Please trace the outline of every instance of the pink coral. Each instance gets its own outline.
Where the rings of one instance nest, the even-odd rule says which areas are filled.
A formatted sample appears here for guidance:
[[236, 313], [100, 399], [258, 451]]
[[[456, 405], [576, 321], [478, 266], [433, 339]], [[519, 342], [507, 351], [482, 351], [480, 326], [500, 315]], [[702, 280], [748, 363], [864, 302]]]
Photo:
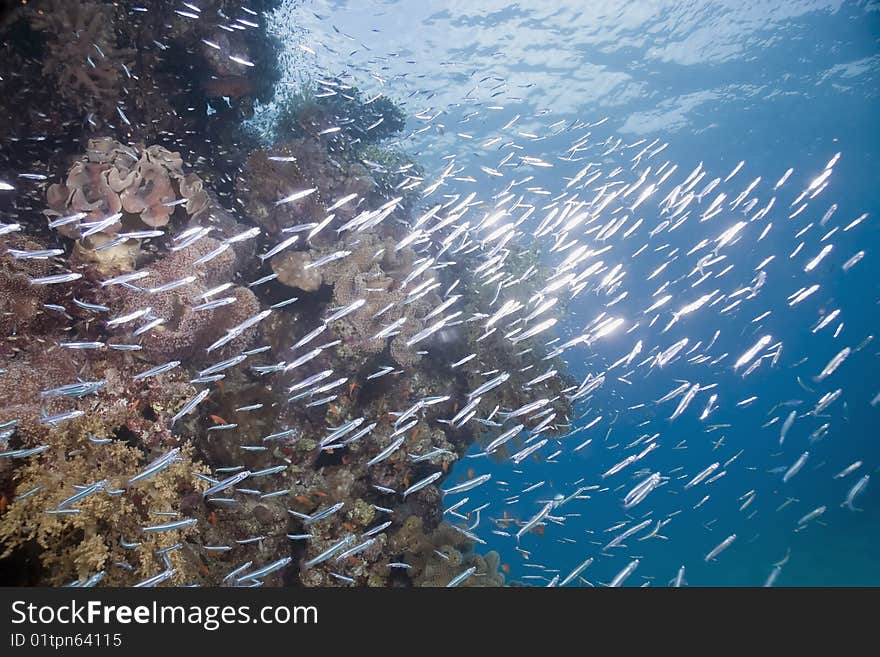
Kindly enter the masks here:
[[[84, 221], [100, 221], [118, 213], [122, 214], [120, 220], [104, 228], [101, 232], [113, 234], [124, 228], [160, 227], [169, 223], [179, 200], [184, 201], [186, 213], [195, 217], [209, 206], [209, 197], [200, 178], [192, 173], [184, 174], [183, 161], [179, 154], [158, 145], [129, 147], [109, 137], [90, 139], [85, 154], [72, 165], [63, 184], [52, 184], [47, 191], [47, 199], [50, 209], [45, 213], [51, 218], [82, 212], [86, 214]], [[78, 238], [80, 227], [74, 223], [59, 226], [59, 231], [71, 238]]]

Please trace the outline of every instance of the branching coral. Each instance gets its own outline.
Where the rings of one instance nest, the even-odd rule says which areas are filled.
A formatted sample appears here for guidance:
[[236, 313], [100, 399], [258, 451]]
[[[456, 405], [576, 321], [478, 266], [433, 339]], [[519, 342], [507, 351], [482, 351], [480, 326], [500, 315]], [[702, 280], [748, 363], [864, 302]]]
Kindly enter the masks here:
[[[168, 419], [194, 391], [176, 372], [138, 382], [131, 378], [145, 366], [127, 353], [103, 350], [82, 351], [70, 356], [46, 339], [26, 345], [4, 363], [8, 369], [0, 378], [0, 421], [11, 423], [13, 435], [0, 451], [39, 449], [37, 453], [10, 460], [18, 468], [6, 473], [1, 492], [11, 504], [0, 518], [0, 541], [5, 555], [37, 543], [45, 583], [61, 584], [106, 570], [105, 584], [131, 585], [166, 568], [156, 551], [195, 533], [192, 528], [152, 533], [142, 529], [169, 521], [163, 514], [177, 512], [180, 498], [204, 485], [192, 475], [204, 469], [193, 460], [191, 449], [170, 431]], [[182, 460], [155, 476], [134, 484], [128, 483], [149, 461], [173, 447], [180, 447]], [[191, 582], [196, 575], [196, 566], [183, 559], [183, 552], [168, 555], [177, 573], [177, 583]], [[77, 492], [75, 485], [87, 486], [106, 479], [106, 486], [79, 502], [60, 505]], [[84, 380], [97, 384], [94, 391], [83, 394], [62, 393], [58, 390]], [[50, 422], [45, 418], [74, 410], [81, 416]], [[125, 548], [121, 542], [142, 543], [135, 548]], [[61, 505], [62, 513], [49, 513]]]
[[54, 78], [58, 92], [70, 102], [85, 111], [98, 111], [106, 117], [114, 115], [124, 82], [126, 66], [136, 54], [132, 49], [117, 47], [117, 40], [114, 32], [113, 9], [110, 5], [90, 0], [75, 2], [64, 0], [45, 0], [31, 15], [32, 26], [47, 36], [47, 53], [44, 60], [44, 74]]
[[[300, 138], [275, 148], [270, 152], [258, 149], [249, 156], [236, 182], [237, 190], [244, 199], [247, 216], [270, 232], [276, 233], [285, 227], [319, 221], [326, 215], [325, 210], [342, 197], [355, 193], [362, 199], [373, 189], [373, 181], [365, 167], [334, 157], [318, 139]], [[333, 210], [338, 224], [356, 215], [357, 200]], [[277, 204], [290, 193], [315, 188], [315, 193], [297, 201]]]
[[[181, 449], [182, 459], [154, 477], [132, 484], [127, 484], [147, 463], [146, 454], [118, 439], [102, 446], [91, 443], [86, 436], [100, 424], [85, 420], [50, 433], [45, 442], [50, 448], [16, 471], [15, 498], [0, 522], [0, 542], [5, 548], [3, 557], [22, 544], [33, 541], [41, 547], [40, 559], [45, 570], [44, 581], [54, 585], [66, 584], [73, 580], [83, 581], [101, 571], [105, 571], [104, 584], [131, 585], [169, 568], [176, 570], [172, 583], [185, 584], [198, 578], [198, 564], [187, 558], [186, 551], [169, 550], [166, 564], [160, 552], [196, 535], [199, 529], [192, 525], [173, 530], [149, 532], [143, 528], [161, 525], [178, 516], [178, 505], [182, 495], [205, 486], [192, 475], [198, 468], [192, 461], [190, 448]], [[48, 513], [77, 492], [74, 484], [87, 485], [106, 480], [103, 489], [78, 501], [63, 506], [69, 513]]]

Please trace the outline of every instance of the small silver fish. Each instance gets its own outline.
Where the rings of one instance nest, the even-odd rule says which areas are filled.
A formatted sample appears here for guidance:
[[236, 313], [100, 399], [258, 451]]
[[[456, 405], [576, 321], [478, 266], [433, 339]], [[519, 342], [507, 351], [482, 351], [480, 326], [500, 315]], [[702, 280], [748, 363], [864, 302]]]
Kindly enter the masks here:
[[251, 472], [247, 470], [244, 470], [233, 475], [223, 480], [203, 491], [203, 497], [207, 498], [209, 496], [222, 491], [239, 483], [250, 476]]
[[446, 586], [448, 588], [457, 587], [463, 582], [471, 577], [477, 570], [475, 566], [472, 566], [467, 569], [457, 576], [452, 579]]
[[291, 193], [291, 194], [279, 200], [275, 204], [276, 206], [296, 201], [306, 197], [318, 190], [315, 188], [311, 188], [309, 189], [303, 190]]
[[736, 538], [736, 534], [731, 534], [715, 547], [704, 557], [704, 561], [708, 562], [714, 560], [718, 555], [729, 547], [733, 543]]
[[639, 558], [632, 561], [619, 572], [615, 576], [609, 584], [608, 587], [620, 587], [625, 580], [636, 570], [640, 563]]
[[455, 494], [471, 490], [491, 480], [492, 476], [491, 474], [485, 474], [476, 477], [447, 489], [443, 489], [440, 491], [444, 494]]
[[34, 278], [29, 279], [32, 285], [47, 285], [71, 282], [82, 278], [82, 274], [71, 272], [66, 273]]
[[854, 507], [853, 503], [856, 497], [860, 495], [866, 489], [871, 476], [866, 474], [857, 481], [848, 492], [845, 501], [840, 505], [852, 511], [861, 510]]
[[404, 499], [410, 495], [418, 491], [423, 489], [439, 479], [444, 474], [438, 471], [426, 477], [412, 485], [404, 491], [402, 495]]

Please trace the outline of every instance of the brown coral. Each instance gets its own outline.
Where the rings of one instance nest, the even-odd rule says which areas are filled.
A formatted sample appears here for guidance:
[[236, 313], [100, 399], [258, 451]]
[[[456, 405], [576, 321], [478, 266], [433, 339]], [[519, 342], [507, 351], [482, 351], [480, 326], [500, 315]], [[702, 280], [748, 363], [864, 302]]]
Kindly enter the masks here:
[[[150, 267], [151, 276], [145, 280], [147, 285], [139, 289], [126, 288], [110, 294], [122, 296], [121, 316], [147, 308], [151, 309], [149, 317], [145, 317], [141, 324], [159, 318], [165, 321], [139, 337], [144, 357], [154, 362], [164, 362], [171, 359], [201, 361], [207, 357], [206, 348], [232, 328], [260, 311], [260, 305], [254, 294], [247, 288], [235, 287], [225, 292], [225, 296], [235, 301], [215, 309], [193, 310], [193, 307], [203, 303], [208, 299], [200, 298], [203, 293], [216, 286], [231, 280], [236, 269], [236, 255], [232, 249], [221, 250], [218, 255], [203, 263], [195, 264], [197, 260], [208, 256], [222, 248], [220, 241], [205, 237], [191, 245], [156, 261]], [[234, 340], [225, 348], [212, 356], [233, 351], [237, 353], [246, 348], [256, 335], [256, 329], [250, 329]], [[167, 290], [162, 290], [163, 286], [179, 281], [183, 283]], [[120, 332], [132, 330], [122, 325]]]
[[[296, 256], [296, 262], [314, 261], [337, 252], [348, 252], [346, 256], [331, 261], [318, 268], [324, 284], [333, 286], [333, 303], [341, 308], [363, 298], [365, 302], [359, 309], [332, 323], [333, 332], [343, 343], [342, 350], [346, 359], [359, 363], [371, 355], [384, 350], [387, 340], [373, 338], [376, 334], [391, 325], [404, 320], [391, 335], [391, 357], [400, 365], [409, 367], [419, 362], [421, 355], [406, 342], [425, 326], [422, 319], [438, 299], [431, 293], [416, 301], [406, 300], [407, 292], [400, 286], [412, 269], [413, 255], [411, 249], [405, 248], [389, 256], [389, 243], [382, 241], [374, 232], [347, 236], [338, 243], [309, 251], [307, 256]], [[394, 272], [391, 276], [383, 269], [386, 265]]]
[[[190, 448], [182, 450], [182, 459], [155, 476], [130, 487], [127, 482], [149, 462], [143, 452], [119, 440], [103, 445], [90, 444], [84, 422], [81, 426], [54, 431], [45, 442], [50, 448], [16, 471], [16, 496], [0, 524], [0, 543], [5, 545], [5, 557], [16, 547], [33, 540], [41, 547], [40, 559], [46, 571], [44, 578], [47, 583], [58, 585], [85, 580], [103, 571], [103, 584], [132, 585], [166, 569], [159, 551], [170, 548], [199, 530], [192, 526], [166, 531], [146, 533], [143, 528], [168, 522], [160, 513], [176, 512], [182, 494], [205, 486], [192, 475], [199, 469], [192, 461]], [[175, 572], [172, 583], [183, 584], [195, 581], [199, 564], [185, 557], [183, 551], [171, 550], [167, 555]], [[75, 483], [93, 483], [104, 480], [108, 482], [103, 490], [65, 508], [75, 508], [76, 512], [59, 515], [47, 513], [76, 492]]]
[[411, 566], [406, 574], [415, 586], [428, 587], [444, 587], [470, 567], [475, 567], [474, 574], [458, 585], [464, 587], [485, 586], [504, 586], [504, 575], [498, 571], [500, 559], [496, 552], [488, 552], [484, 557], [473, 552], [473, 542], [463, 533], [445, 522], [439, 524], [430, 532], [426, 531], [423, 520], [416, 516], [410, 516], [389, 539], [389, 548], [394, 553], [403, 554], [403, 561]]
[[80, 263], [91, 266], [101, 275], [108, 278], [114, 275], [134, 270], [140, 250], [139, 240], [131, 239], [106, 247], [115, 238], [105, 233], [98, 233], [89, 237], [79, 240], [75, 243], [71, 259], [72, 263]]
[[[45, 583], [61, 584], [105, 572], [105, 584], [131, 585], [165, 568], [156, 550], [174, 545], [193, 528], [143, 535], [142, 526], [162, 524], [160, 513], [176, 511], [181, 496], [204, 485], [192, 476], [204, 468], [192, 460], [191, 450], [169, 431], [168, 419], [193, 392], [193, 387], [181, 381], [182, 373], [176, 372], [138, 382], [131, 378], [145, 366], [126, 353], [109, 350], [91, 350], [66, 353], [48, 341], [33, 341], [4, 362], [7, 370], [0, 379], [0, 421], [14, 423], [8, 446], [14, 449], [42, 448], [41, 453], [13, 460], [12, 480], [3, 481], [4, 494], [11, 504], [0, 520], [0, 540], [5, 554], [37, 543]], [[175, 446], [182, 447], [182, 461], [155, 477], [132, 486], [126, 483], [152, 459]], [[76, 492], [74, 484], [85, 485], [107, 479], [105, 490], [69, 506], [80, 511], [67, 514], [47, 513]], [[103, 379], [104, 386], [94, 393], [80, 396], [56, 394], [49, 392], [79, 380]], [[181, 559], [183, 552], [169, 557], [178, 571], [178, 582], [190, 582], [196, 574], [196, 564]], [[53, 423], [43, 421], [43, 416], [72, 410], [82, 412], [80, 417]], [[121, 540], [140, 542], [139, 548], [123, 548]]]
[[[5, 285], [20, 335], [6, 341], [0, 393], [0, 422], [18, 420], [7, 448], [49, 447], [43, 454], [0, 462], [0, 491], [13, 504], [0, 521], [5, 548], [41, 551], [42, 583], [64, 583], [106, 571], [104, 583], [131, 584], [169, 567], [178, 570], [173, 583], [221, 583], [224, 575], [249, 560], [255, 568], [292, 555], [293, 565], [266, 582], [312, 585], [445, 585], [470, 567], [477, 569], [462, 585], [501, 584], [497, 554], [475, 555], [467, 533], [442, 524], [442, 497], [435, 484], [405, 498], [398, 494], [430, 472], [446, 472], [482, 428], [474, 422], [456, 431], [445, 423], [491, 369], [511, 372], [511, 383], [491, 392], [483, 406], [516, 409], [538, 390], [522, 390], [542, 354], [522, 355], [498, 334], [479, 344], [481, 357], [465, 367], [450, 370], [447, 365], [472, 350], [484, 331], [477, 321], [409, 345], [414, 336], [441, 316], [426, 317], [441, 301], [434, 291], [462, 278], [464, 316], [486, 313], [495, 288], [475, 286], [463, 254], [408, 280], [419, 257], [430, 257], [434, 237], [397, 250], [409, 219], [406, 199], [383, 223], [358, 231], [336, 231], [385, 193], [406, 194], [388, 169], [369, 161], [383, 192], [345, 146], [307, 138], [253, 154], [236, 182], [242, 206], [264, 236], [223, 242], [247, 230], [216, 199], [231, 193], [229, 171], [248, 149], [224, 133], [243, 106], [232, 102], [223, 124], [224, 103], [208, 103], [217, 113], [206, 133], [204, 111], [186, 111], [205, 94], [249, 95], [258, 76], [245, 77], [227, 52], [258, 61], [259, 53], [245, 35], [217, 30], [216, 24], [240, 6], [227, 0], [205, 0], [199, 22], [153, 13], [130, 20], [124, 4], [114, 5], [117, 19], [94, 43], [119, 62], [120, 52], [104, 46], [114, 40], [170, 44], [170, 53], [147, 47], [135, 63], [135, 78], [100, 111], [124, 121], [123, 108], [135, 120], [117, 133], [168, 135], [205, 178], [185, 171], [181, 155], [158, 146], [128, 145], [109, 138], [95, 140], [47, 195], [54, 216], [83, 212], [90, 223], [121, 213], [120, 220], [86, 239], [73, 223], [59, 228], [78, 240], [66, 264], [86, 276], [71, 286], [33, 287], [25, 278], [52, 272], [48, 261], [0, 261], [0, 286]], [[254, 249], [278, 244], [280, 228], [323, 221], [328, 207], [349, 193], [358, 197], [334, 210], [335, 216], [313, 240], [302, 239], [270, 262], [279, 282], [304, 291], [296, 305], [273, 304], [272, 315], [222, 348], [208, 353], [205, 348], [266, 305], [292, 295], [272, 280], [252, 290], [235, 284], [209, 297], [204, 293], [220, 284], [250, 281]], [[170, 430], [167, 420], [197, 393], [190, 383], [205, 358], [214, 364], [251, 346], [258, 331], [272, 328], [271, 352], [250, 351], [246, 365], [231, 368], [195, 412]], [[160, 238], [143, 251], [134, 240], [105, 249], [115, 232], [165, 226], [177, 231], [188, 218], [190, 227], [209, 227], [211, 235], [175, 252], [180, 243]], [[213, 467], [216, 480], [239, 467], [255, 472], [285, 464], [226, 493], [235, 503], [203, 500], [197, 453]], [[346, 535], [357, 536], [386, 521], [394, 523], [359, 554], [310, 567], [304, 564]], [[70, 517], [45, 513], [73, 493], [72, 482], [87, 484], [102, 478], [125, 493], [89, 496]], [[129, 488], [123, 483], [157, 456], [180, 444], [185, 460], [153, 479]], [[288, 403], [287, 386], [326, 370], [334, 372], [319, 404], [309, 398]], [[319, 448], [329, 429], [362, 417], [376, 429], [341, 447]], [[362, 307], [329, 325], [325, 333], [290, 358], [286, 350], [330, 313], [363, 298]], [[372, 467], [365, 463], [393, 442], [401, 410], [431, 396], [431, 404], [417, 410], [398, 450]], [[80, 398], [40, 396], [40, 392], [79, 380], [106, 380], [106, 389]], [[139, 342], [141, 351], [60, 350], [58, 341]], [[98, 286], [95, 281], [138, 266], [152, 275], [128, 285]], [[303, 132], [314, 134], [338, 121], [315, 107], [302, 115]], [[288, 361], [319, 345], [323, 351], [314, 359], [275, 378], [272, 364]], [[144, 535], [141, 529], [173, 518], [196, 518], [196, 527]], [[57, 325], [37, 324], [48, 301], [66, 306], [50, 313], [69, 320], [63, 334]], [[305, 527], [296, 513], [311, 514], [343, 501], [341, 511]], [[173, 359], [183, 361], [168, 373], [131, 381], [134, 374]], [[540, 395], [553, 398], [561, 417], [569, 410], [553, 381], [541, 384]], [[74, 409], [85, 417], [52, 425], [41, 421], [41, 415]], [[202, 57], [194, 70], [171, 60], [184, 51]], [[277, 204], [279, 199], [307, 187], [318, 190], [300, 201]], [[149, 309], [137, 322], [108, 325], [106, 320]], [[192, 307], [231, 296], [233, 303], [204, 311]], [[109, 312], [86, 310], [71, 297], [112, 307]], [[365, 375], [389, 364], [402, 366], [366, 383]], [[168, 81], [185, 82], [172, 104]], [[286, 536], [308, 532], [315, 538], [300, 542]], [[432, 359], [441, 338], [451, 347]], [[104, 446], [89, 439], [88, 433], [112, 440]], [[406, 561], [412, 569], [388, 568], [393, 561]], [[283, 438], [264, 441], [265, 436], [290, 430]], [[123, 547], [121, 539], [143, 543], [137, 548]], [[164, 57], [170, 66], [162, 74], [156, 64]], [[158, 551], [179, 543], [181, 547], [163, 556]], [[373, 337], [394, 323], [385, 340]], [[89, 0], [82, 7], [103, 13]], [[58, 45], [50, 34], [48, 54]], [[519, 298], [530, 295], [505, 286]], [[306, 269], [322, 257], [331, 261]]]
[[[321, 221], [326, 215], [325, 210], [343, 196], [354, 194], [364, 198], [375, 186], [369, 173], [362, 165], [336, 160], [319, 141], [309, 138], [302, 138], [272, 149], [272, 151], [258, 150], [249, 156], [237, 181], [237, 187], [245, 202], [248, 217], [272, 233], [277, 233], [284, 227]], [[355, 216], [357, 204], [355, 200], [334, 210], [336, 225]], [[295, 191], [314, 188], [316, 192], [296, 202], [277, 204], [279, 200]], [[314, 239], [321, 244], [333, 231], [328, 227]], [[294, 159], [283, 161], [269, 158], [279, 156]]]
[[122, 92], [124, 71], [123, 65], [130, 64], [135, 50], [117, 47], [113, 27], [113, 8], [106, 4], [89, 0], [74, 2], [63, 0], [47, 0], [41, 8], [32, 14], [31, 25], [46, 35], [48, 52], [44, 61], [43, 74], [54, 78], [56, 87], [64, 98], [85, 111], [97, 111], [108, 119], [116, 113], [116, 103]]
[[[185, 210], [191, 217], [202, 212], [208, 207], [209, 198], [201, 180], [194, 174], [184, 174], [183, 161], [179, 153], [170, 151], [159, 145], [129, 147], [109, 137], [90, 139], [85, 154], [72, 165], [63, 184], [52, 184], [47, 191], [47, 199], [50, 209], [46, 213], [50, 218], [85, 213], [84, 222], [98, 222], [120, 213], [120, 220], [102, 228], [100, 232], [113, 235], [123, 228], [137, 229], [162, 227], [168, 223], [176, 208], [178, 200], [185, 202]], [[74, 222], [59, 226], [59, 231], [70, 237], [77, 238], [82, 227]]]
[[35, 321], [49, 293], [45, 286], [34, 286], [30, 284], [30, 278], [44, 276], [49, 272], [50, 264], [46, 259], [15, 259], [7, 252], [8, 248], [23, 250], [38, 250], [44, 248], [30, 239], [15, 235], [4, 237], [0, 257], [0, 332], [4, 337], [16, 333], [25, 328]]
[[307, 268], [312, 262], [308, 253], [301, 251], [291, 251], [277, 255], [271, 261], [271, 265], [274, 272], [278, 274], [278, 280], [288, 286], [300, 289], [307, 292], [313, 292], [318, 290], [323, 282], [323, 276], [318, 268]]

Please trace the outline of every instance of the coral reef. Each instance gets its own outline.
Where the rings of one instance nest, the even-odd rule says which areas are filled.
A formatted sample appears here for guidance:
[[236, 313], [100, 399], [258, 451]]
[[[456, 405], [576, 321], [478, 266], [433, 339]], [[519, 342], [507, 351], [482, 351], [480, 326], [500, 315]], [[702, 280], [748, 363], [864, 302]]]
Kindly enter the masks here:
[[391, 535], [388, 549], [401, 556], [401, 561], [412, 566], [404, 571], [405, 575], [416, 587], [444, 587], [464, 571], [472, 567], [476, 568], [474, 575], [464, 581], [460, 586], [467, 587], [477, 586], [490, 587], [504, 586], [504, 575], [499, 571], [500, 559], [498, 553], [490, 551], [485, 556], [474, 553], [472, 540], [452, 526], [443, 522], [427, 533], [422, 518], [411, 516], [405, 520], [399, 530]]
[[[6, 512], [0, 519], [0, 543], [6, 556], [16, 549], [35, 550], [45, 583], [62, 584], [106, 570], [106, 584], [130, 585], [155, 573], [162, 561], [155, 551], [174, 545], [192, 528], [152, 534], [142, 532], [142, 527], [163, 523], [160, 512], [176, 513], [181, 496], [204, 485], [193, 476], [204, 468], [193, 461], [191, 446], [172, 435], [167, 419], [194, 392], [192, 387], [175, 374], [164, 375], [164, 381], [148, 380], [138, 383], [130, 378], [144, 366], [126, 353], [104, 350], [59, 357], [62, 348], [45, 340], [16, 348], [5, 360], [7, 370], [0, 378], [0, 418], [14, 418], [14, 436], [7, 438], [3, 450], [37, 450], [34, 456], [2, 459], [19, 465], [13, 470], [0, 473], [0, 483]], [[181, 448], [181, 460], [156, 476], [134, 484], [128, 483], [152, 458], [174, 447]], [[107, 483], [102, 491], [68, 506], [75, 511], [49, 513], [77, 491], [75, 485], [86, 486], [105, 479]], [[100, 385], [94, 392], [82, 394], [62, 393], [58, 390], [79, 380], [99, 381]], [[178, 571], [178, 582], [190, 581], [197, 573], [169, 554]], [[58, 421], [46, 420], [71, 410], [82, 415]], [[137, 548], [124, 548], [122, 541], [141, 543]]]
[[[183, 161], [178, 153], [169, 151], [161, 146], [130, 148], [108, 137], [89, 140], [85, 155], [75, 162], [68, 172], [64, 183], [50, 185], [47, 191], [47, 199], [50, 209], [46, 214], [51, 218], [64, 217], [78, 213], [84, 214], [83, 222], [99, 222], [120, 213], [121, 218], [100, 229], [100, 233], [115, 234], [124, 228], [157, 228], [167, 225], [175, 208], [175, 201], [182, 200], [189, 215], [196, 215], [208, 206], [208, 198], [200, 179], [193, 174], [183, 175]], [[59, 226], [59, 232], [70, 237], [77, 237], [81, 223], [68, 223]]]
[[278, 280], [285, 285], [308, 292], [315, 292], [320, 288], [323, 282], [323, 276], [319, 269], [312, 267], [313, 262], [307, 253], [303, 251], [290, 251], [274, 257], [271, 261], [272, 270], [278, 275]]
[[[252, 100], [269, 96], [275, 80], [274, 44], [265, 31], [265, 19], [242, 11], [236, 4], [221, 0], [202, 1], [197, 20], [168, 0], [154, 2], [147, 11], [135, 11], [132, 3], [91, 0], [73, 3], [61, 0], [36, 0], [19, 10], [27, 19], [32, 30], [43, 38], [43, 74], [53, 81], [62, 98], [85, 114], [90, 122], [101, 129], [114, 124], [121, 128], [143, 132], [137, 135], [143, 139], [170, 122], [185, 120], [177, 108], [179, 101], [225, 97], [243, 105], [244, 113], [252, 111]], [[184, 70], [195, 78], [195, 83], [181, 85]], [[277, 2], [250, 3], [268, 10]], [[233, 24], [250, 29], [230, 29], [227, 22]], [[138, 50], [118, 44], [138, 44]], [[186, 58], [174, 57], [185, 52]]]
[[277, 136], [283, 140], [293, 137], [316, 136], [329, 129], [338, 128], [336, 140], [341, 146], [348, 147], [371, 144], [387, 139], [401, 132], [405, 126], [405, 116], [401, 108], [390, 98], [381, 94], [366, 100], [360, 90], [337, 79], [322, 79], [311, 85], [306, 85], [289, 93], [283, 101], [276, 128]]
[[[554, 363], [539, 340], [515, 343], [485, 326], [500, 297], [530, 298], [541, 275], [534, 255], [508, 244], [497, 248], [499, 280], [478, 271], [486, 253], [449, 255], [436, 219], [427, 218], [421, 235], [412, 233], [424, 171], [392, 141], [405, 124], [402, 109], [383, 95], [369, 99], [339, 79], [328, 78], [286, 100], [271, 147], [257, 148], [241, 127], [254, 102], [272, 92], [274, 57], [263, 14], [275, 2], [200, 1], [197, 21], [169, 0], [136, 12], [130, 2], [47, 2], [18, 7], [3, 23], [13, 38], [1, 46], [0, 77], [10, 80], [11, 98], [37, 99], [46, 107], [24, 109], [21, 124], [0, 126], [12, 153], [0, 156], [0, 175], [12, 165], [33, 167], [33, 185], [0, 206], [4, 222], [20, 221], [24, 231], [0, 235], [0, 530], [0, 553], [32, 584], [84, 583], [99, 576], [101, 585], [131, 585], [165, 573], [164, 585], [445, 586], [472, 567], [462, 586], [502, 586], [498, 554], [476, 555], [469, 530], [445, 523], [439, 483], [468, 448], [490, 431], [491, 422], [449, 422], [490, 372], [508, 372], [509, 382], [483, 395], [481, 410], [511, 411], [541, 396], [549, 400], [540, 416], [521, 420], [529, 427], [556, 413], [547, 435], [564, 427], [570, 412], [562, 376], [529, 387], [525, 383]], [[279, 570], [254, 580], [236, 570], [249, 561], [253, 570], [278, 562]], [[58, 85], [57, 98], [31, 86], [37, 70]], [[30, 279], [71, 272], [63, 284], [33, 285]], [[168, 453], [175, 456], [154, 476], [136, 477]], [[14, 116], [9, 99], [0, 99], [0, 118]], [[21, 253], [51, 249], [51, 256], [29, 257]], [[27, 137], [46, 132], [46, 144]]]
[[[237, 259], [234, 250], [228, 248], [215, 257], [201, 264], [193, 264], [222, 248], [222, 242], [206, 236], [190, 246], [152, 262], [143, 288], [115, 287], [107, 291], [108, 297], [121, 304], [120, 314], [124, 316], [147, 308], [151, 311], [140, 320], [143, 324], [160, 319], [164, 321], [140, 336], [141, 352], [146, 359], [158, 363], [174, 359], [190, 359], [198, 363], [209, 357], [204, 350], [229, 330], [260, 311], [260, 305], [253, 292], [246, 288], [235, 286], [225, 291], [226, 298], [234, 299], [227, 305], [214, 309], [194, 310], [207, 291], [230, 280], [237, 268]], [[210, 356], [218, 358], [228, 353], [239, 353], [251, 344], [255, 336], [255, 329], [250, 329]], [[118, 329], [122, 332], [130, 331], [126, 324]], [[162, 289], [177, 282], [182, 283], [167, 290]]]
[[256, 102], [272, 98], [277, 77], [277, 42], [268, 32], [265, 13], [276, 7], [281, 0], [255, 0], [246, 7], [228, 0], [207, 0], [198, 3], [198, 17], [174, 0], [155, 0], [147, 5], [132, 0], [67, 2], [63, 0], [33, 0], [10, 4], [0, 27], [0, 77], [5, 92], [0, 100], [0, 135], [6, 151], [0, 154], [0, 175], [11, 161], [24, 170], [56, 175], [65, 159], [97, 132], [127, 143], [163, 143], [200, 167], [204, 178], [222, 198], [231, 202], [232, 180], [226, 170], [234, 170], [257, 142], [242, 122], [252, 114]]
[[[248, 217], [271, 233], [278, 233], [282, 228], [319, 221], [326, 215], [325, 210], [342, 197], [355, 194], [362, 198], [370, 194], [374, 184], [367, 169], [362, 165], [334, 157], [320, 140], [312, 138], [300, 138], [272, 148], [271, 152], [256, 150], [247, 159], [236, 183], [237, 190], [244, 199], [244, 208]], [[357, 200], [333, 210], [338, 225], [350, 219], [356, 214]], [[280, 200], [292, 193], [307, 189], [315, 189], [314, 193], [298, 201], [278, 204]]]
[[45, 275], [49, 272], [51, 265], [47, 259], [15, 259], [8, 250], [13, 249], [21, 251], [38, 251], [43, 249], [42, 245], [26, 237], [19, 235], [11, 235], [3, 242], [4, 252], [0, 254], [0, 334], [8, 336], [17, 334], [28, 328], [46, 314], [43, 306], [51, 292], [46, 287], [32, 286], [29, 279]]
[[[178, 509], [181, 497], [205, 484], [193, 477], [194, 465], [186, 448], [182, 459], [146, 482], [129, 487], [126, 482], [138, 473], [146, 462], [142, 451], [117, 440], [102, 446], [90, 445], [84, 429], [47, 438], [48, 450], [17, 471], [15, 494], [20, 498], [12, 503], [0, 526], [0, 541], [6, 548], [5, 556], [20, 544], [32, 542], [37, 546], [46, 584], [59, 585], [85, 580], [99, 572], [104, 572], [103, 584], [117, 586], [132, 585], [168, 568], [174, 571], [171, 583], [187, 584], [199, 581], [198, 563], [188, 556], [180, 541], [188, 541], [199, 531], [195, 525], [167, 531], [144, 532], [144, 527], [157, 526], [180, 516]], [[76, 503], [75, 513], [55, 515], [46, 512], [76, 493], [75, 482], [92, 482], [107, 481], [105, 490]]]

